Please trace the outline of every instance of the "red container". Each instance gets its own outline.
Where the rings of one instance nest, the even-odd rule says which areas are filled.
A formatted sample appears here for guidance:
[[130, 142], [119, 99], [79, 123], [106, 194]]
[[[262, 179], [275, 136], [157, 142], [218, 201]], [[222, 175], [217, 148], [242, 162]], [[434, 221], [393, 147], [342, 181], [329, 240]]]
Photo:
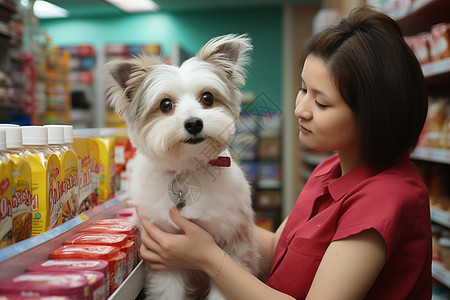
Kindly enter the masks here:
[[50, 259], [71, 259], [75, 258], [84, 259], [99, 259], [107, 261], [108, 263], [109, 283], [110, 293], [113, 293], [119, 286], [125, 278], [126, 270], [126, 264], [125, 253], [121, 252], [118, 247], [99, 245], [64, 245], [50, 253]]
[[[103, 260], [99, 260], [69, 259], [50, 259], [32, 265], [27, 268], [27, 271], [57, 272], [69, 272], [92, 271], [96, 271], [102, 273], [104, 276], [105, 283], [109, 283], [109, 279], [108, 262]], [[108, 297], [109, 295], [109, 284], [105, 284], [105, 296]]]
[[89, 288], [89, 299], [92, 300], [105, 300], [107, 299], [106, 292], [106, 285], [107, 285], [105, 277], [101, 272], [95, 271], [78, 271], [88, 280]]
[[[70, 297], [60, 296], [43, 296], [41, 297], [37, 296], [35, 297], [26, 297], [26, 300], [71, 300], [71, 298]], [[24, 297], [17, 295], [0, 295], [0, 300], [24, 300]]]
[[112, 233], [127, 234], [131, 239], [135, 240], [137, 235], [138, 229], [136, 225], [130, 222], [123, 219], [105, 219], [96, 222], [84, 230], [82, 231], [84, 232], [107, 233]]
[[17, 295], [25, 298], [29, 296], [31, 297], [52, 296], [67, 296], [74, 300], [83, 300], [88, 299], [89, 289], [89, 284], [87, 279], [82, 274], [76, 273], [65, 273], [57, 272], [53, 273], [43, 272], [30, 272], [0, 280], [0, 294], [8, 294]]
[[65, 241], [63, 245], [87, 244], [94, 245], [100, 245], [113, 246], [117, 247], [126, 254], [126, 277], [130, 274], [135, 265], [136, 257], [135, 249], [135, 245], [134, 241], [130, 240], [127, 234], [110, 234], [87, 232], [83, 232], [78, 234], [77, 234]]

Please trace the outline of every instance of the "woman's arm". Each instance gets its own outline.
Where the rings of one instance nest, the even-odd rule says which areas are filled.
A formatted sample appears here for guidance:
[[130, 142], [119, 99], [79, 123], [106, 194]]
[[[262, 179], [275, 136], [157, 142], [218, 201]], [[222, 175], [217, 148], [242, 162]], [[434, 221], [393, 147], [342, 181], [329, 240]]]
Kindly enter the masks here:
[[[223, 293], [227, 299], [243, 299], [247, 300], [252, 299], [294, 299], [291, 297], [281, 293], [271, 288], [245, 270], [231, 258], [227, 255], [224, 256], [224, 252], [215, 242], [212, 236], [197, 225], [184, 218], [176, 209], [171, 208], [170, 215], [172, 219], [184, 232], [184, 234], [169, 234], [160, 230], [159, 228], [147, 221], [141, 219], [143, 226], [141, 251], [141, 256], [149, 267], [154, 270], [162, 270], [174, 268], [184, 268], [198, 270], [202, 271], [212, 279]], [[271, 239], [269, 233], [257, 230], [257, 234], [261, 239], [258, 238], [258, 243], [263, 243], [268, 240], [274, 241], [274, 233]], [[261, 255], [268, 257], [269, 253], [268, 249], [274, 247], [272, 243], [271, 247], [263, 247], [265, 253]]]
[[344, 300], [363, 299], [376, 279], [379, 273], [385, 264], [387, 256], [387, 248], [384, 240], [375, 229], [370, 229], [360, 233], [338, 241], [331, 243], [327, 250], [320, 264], [307, 297], [307, 300], [325, 299]]

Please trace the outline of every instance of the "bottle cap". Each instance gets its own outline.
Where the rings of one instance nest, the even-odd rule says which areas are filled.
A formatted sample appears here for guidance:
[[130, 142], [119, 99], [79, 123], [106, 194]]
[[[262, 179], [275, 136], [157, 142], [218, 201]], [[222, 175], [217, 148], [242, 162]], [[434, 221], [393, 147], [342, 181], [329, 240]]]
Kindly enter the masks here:
[[73, 126], [71, 125], [62, 125], [64, 128], [64, 142], [67, 143], [73, 143]]
[[60, 125], [44, 125], [48, 130], [48, 144], [52, 145], [57, 144], [64, 144], [64, 127], [63, 127]]
[[21, 148], [22, 146], [22, 128], [20, 127], [0, 127], [0, 129], [1, 129], [5, 130], [6, 134], [6, 138], [7, 146], [8, 149], [12, 149]]
[[6, 149], [6, 131], [4, 129], [0, 129], [0, 151], [5, 151]]
[[40, 126], [23, 126], [22, 129], [22, 139], [23, 145], [47, 145], [48, 143], [48, 131], [46, 127]]

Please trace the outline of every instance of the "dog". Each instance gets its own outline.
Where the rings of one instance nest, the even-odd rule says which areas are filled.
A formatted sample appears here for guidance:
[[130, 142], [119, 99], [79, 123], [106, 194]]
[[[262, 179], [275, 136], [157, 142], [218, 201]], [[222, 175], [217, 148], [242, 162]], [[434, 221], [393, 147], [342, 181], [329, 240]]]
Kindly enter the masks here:
[[[245, 84], [246, 71], [252, 46], [249, 36], [229, 34], [212, 39], [203, 46], [196, 55], [187, 60], [179, 67], [163, 63], [159, 57], [143, 54], [129, 60], [118, 60], [109, 62], [105, 65], [107, 90], [110, 104], [126, 123], [129, 137], [137, 152], [133, 164], [130, 182], [129, 203], [137, 208], [139, 214], [165, 231], [175, 233], [180, 230], [169, 217], [168, 211], [171, 206], [176, 206], [185, 217], [193, 221], [210, 233], [221, 248], [249, 272], [256, 275], [258, 271], [258, 257], [257, 246], [253, 231], [254, 214], [251, 202], [251, 190], [243, 172], [233, 161], [227, 149], [237, 127], [241, 106], [241, 94], [238, 87]], [[207, 276], [200, 271], [182, 270], [151, 271], [147, 269], [145, 287], [147, 299], [225, 299], [221, 292]]]

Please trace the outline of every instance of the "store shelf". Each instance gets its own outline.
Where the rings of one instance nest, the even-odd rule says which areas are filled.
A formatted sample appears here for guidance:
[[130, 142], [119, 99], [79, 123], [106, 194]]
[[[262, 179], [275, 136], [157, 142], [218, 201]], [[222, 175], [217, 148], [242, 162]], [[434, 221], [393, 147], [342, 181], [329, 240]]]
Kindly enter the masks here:
[[431, 206], [430, 210], [431, 214], [431, 220], [434, 222], [444, 226], [450, 228], [450, 213], [448, 212], [435, 207]]
[[61, 246], [65, 240], [86, 228], [96, 221], [102, 219], [113, 218], [119, 209], [127, 207], [126, 194], [106, 202], [92, 209], [81, 214], [77, 217], [51, 230], [0, 250], [0, 275], [0, 279], [20, 274], [25, 272], [28, 266], [47, 259], [50, 252]]
[[140, 261], [139, 263], [132, 272], [125, 280], [121, 285], [107, 300], [125, 300], [136, 299], [142, 289], [144, 285], [145, 279], [145, 266], [143, 261]]
[[442, 262], [437, 261], [433, 261], [432, 264], [432, 274], [433, 278], [434, 278], [443, 284], [450, 288], [450, 270], [446, 269]]
[[418, 160], [422, 160], [430, 162], [435, 162], [439, 163], [450, 164], [450, 150], [445, 149], [429, 148], [425, 148], [421, 147], [423, 148], [416, 148], [413, 153], [412, 152], [411, 158]]
[[[449, 12], [450, 8], [450, 1], [446, 0], [417, 0], [411, 3], [413, 4], [402, 9], [392, 12], [391, 15], [396, 18], [402, 29], [404, 35], [412, 35], [424, 31], [428, 31], [435, 24], [443, 22], [448, 22], [450, 18]], [[420, 22], [416, 21], [420, 18]]]

